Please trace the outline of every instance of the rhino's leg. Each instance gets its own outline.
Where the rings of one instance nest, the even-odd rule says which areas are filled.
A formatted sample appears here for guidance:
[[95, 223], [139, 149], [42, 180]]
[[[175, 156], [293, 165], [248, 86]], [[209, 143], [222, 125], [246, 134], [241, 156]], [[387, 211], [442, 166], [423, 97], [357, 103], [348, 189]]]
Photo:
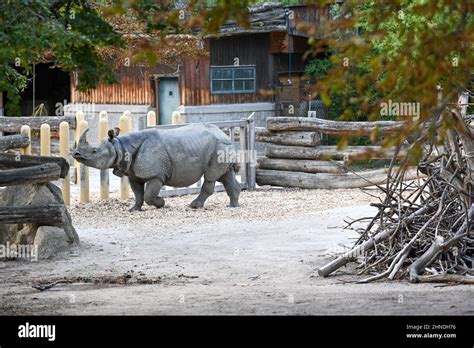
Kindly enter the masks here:
[[144, 200], [144, 183], [141, 183], [131, 179], [129, 179], [130, 186], [134, 194], [135, 198], [135, 205], [129, 210], [130, 212], [135, 211], [141, 211]]
[[230, 199], [229, 207], [239, 207], [239, 203], [238, 201], [241, 190], [240, 184], [238, 182], [235, 177], [235, 172], [232, 165], [223, 176], [219, 180], [223, 185]]
[[159, 180], [161, 179], [153, 179], [151, 180], [146, 182], [144, 197], [145, 202], [149, 205], [152, 205], [158, 208], [164, 207], [165, 203], [164, 198], [158, 197], [158, 195], [163, 185], [163, 183]]
[[212, 195], [214, 191], [215, 183], [215, 181], [209, 181], [205, 179], [204, 183], [202, 185], [200, 193], [197, 198], [190, 203], [190, 207], [193, 208], [199, 208], [203, 207], [204, 204], [208, 197]]

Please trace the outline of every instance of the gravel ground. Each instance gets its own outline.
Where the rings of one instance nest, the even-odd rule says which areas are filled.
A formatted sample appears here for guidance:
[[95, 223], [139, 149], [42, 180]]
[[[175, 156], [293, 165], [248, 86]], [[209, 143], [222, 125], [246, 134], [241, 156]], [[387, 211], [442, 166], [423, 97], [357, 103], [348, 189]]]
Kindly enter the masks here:
[[[354, 284], [349, 267], [329, 278], [318, 277], [316, 270], [330, 260], [334, 252], [349, 246], [358, 235], [352, 230], [344, 229], [343, 219], [368, 216], [376, 210], [367, 204], [375, 200], [360, 190], [327, 190], [271, 189], [263, 187], [253, 192], [242, 192], [240, 208], [226, 208], [228, 197], [223, 192], [212, 195], [204, 209], [193, 210], [187, 206], [195, 196], [166, 198], [166, 207], [159, 209], [145, 206], [145, 211], [128, 213], [133, 201], [121, 202], [114, 191], [110, 202], [102, 202], [94, 195], [90, 204], [80, 205], [75, 199], [70, 210], [81, 240], [81, 247], [69, 255], [42, 262], [11, 261], [0, 263], [0, 313], [9, 315], [22, 314], [98, 315], [109, 314], [278, 314], [379, 314], [383, 315], [436, 314], [474, 314], [472, 287], [465, 285], [442, 287], [431, 284], [410, 284], [406, 282], [380, 282], [368, 284]], [[43, 291], [32, 287], [57, 284]]]
[[[277, 189], [263, 186], [256, 191], [242, 191], [240, 198], [240, 208], [228, 208], [228, 196], [222, 192], [213, 195], [207, 200], [203, 209], [191, 209], [188, 204], [198, 195], [191, 195], [165, 198], [166, 205], [160, 209], [144, 204], [142, 212], [129, 213], [128, 209], [132, 207], [134, 203], [133, 194], [127, 202], [120, 200], [118, 192], [112, 192], [110, 201], [100, 201], [98, 194], [93, 194], [90, 203], [84, 204], [79, 204], [77, 198], [73, 199], [71, 213], [76, 226], [88, 226], [92, 222], [96, 228], [106, 227], [117, 224], [127, 224], [132, 223], [138, 228], [145, 228], [151, 223], [160, 229], [175, 228], [181, 226], [192, 226], [198, 223], [211, 223], [224, 220], [247, 221], [258, 220], [273, 221], [308, 214], [327, 209], [364, 204], [375, 200], [361, 190], [329, 190]], [[366, 190], [372, 194], [377, 194], [376, 190]]]

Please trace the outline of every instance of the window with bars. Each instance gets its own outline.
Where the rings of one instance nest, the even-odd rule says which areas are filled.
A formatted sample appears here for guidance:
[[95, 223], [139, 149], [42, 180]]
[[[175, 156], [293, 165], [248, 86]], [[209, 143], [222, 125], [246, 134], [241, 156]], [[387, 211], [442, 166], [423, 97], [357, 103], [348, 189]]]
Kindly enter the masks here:
[[218, 67], [211, 67], [210, 73], [211, 75], [211, 93], [214, 94], [237, 93], [255, 93], [256, 89], [256, 71], [255, 66], [220, 66]]

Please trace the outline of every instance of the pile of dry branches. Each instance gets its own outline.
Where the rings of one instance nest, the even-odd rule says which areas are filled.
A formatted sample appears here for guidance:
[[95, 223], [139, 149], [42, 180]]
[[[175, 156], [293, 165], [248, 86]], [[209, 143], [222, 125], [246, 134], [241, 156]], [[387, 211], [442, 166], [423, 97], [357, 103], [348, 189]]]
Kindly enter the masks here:
[[446, 143], [442, 147], [430, 146], [427, 150], [423, 160], [419, 163], [418, 169], [424, 176], [416, 181], [404, 181], [404, 167], [391, 174], [391, 179], [385, 187], [379, 187], [386, 193], [380, 203], [373, 204], [379, 212], [371, 218], [352, 249], [319, 270], [320, 276], [326, 276], [350, 262], [358, 262], [358, 275], [369, 275], [359, 282], [367, 282], [383, 278], [394, 279], [408, 278], [412, 282], [450, 282], [474, 284], [474, 163], [474, 133], [456, 109], [452, 111], [453, 118], [458, 121], [448, 132]]

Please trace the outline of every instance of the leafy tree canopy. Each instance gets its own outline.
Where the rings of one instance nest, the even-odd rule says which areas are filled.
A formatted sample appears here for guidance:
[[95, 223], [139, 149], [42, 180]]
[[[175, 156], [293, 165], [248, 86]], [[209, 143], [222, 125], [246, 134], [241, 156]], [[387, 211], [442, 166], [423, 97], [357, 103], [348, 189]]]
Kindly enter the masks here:
[[[452, 118], [445, 111], [446, 107], [457, 102], [458, 93], [469, 88], [473, 66], [474, 20], [474, 6], [472, 2], [444, 0], [431, 1], [427, 0], [368, 0], [362, 1], [348, 0], [341, 7], [336, 19], [317, 25], [307, 27], [308, 32], [323, 33], [321, 40], [310, 39], [313, 54], [318, 54], [323, 51], [331, 50], [330, 67], [326, 66], [326, 74], [317, 82], [316, 91], [327, 104], [331, 104], [331, 96], [341, 94], [350, 87], [350, 96], [338, 100], [343, 111], [339, 118], [347, 120], [356, 119], [362, 112], [371, 120], [381, 118], [381, 103], [386, 103], [390, 100], [400, 103], [420, 103], [420, 114], [403, 133], [383, 140], [386, 145], [399, 145], [424, 125], [431, 128], [428, 138], [436, 135], [436, 130], [446, 130], [452, 126]], [[415, 147], [414, 157], [419, 157], [421, 151]], [[442, 88], [442, 99], [438, 100], [438, 88]], [[333, 3], [332, 1], [319, 1], [321, 5]], [[378, 138], [375, 131], [372, 138]]]

